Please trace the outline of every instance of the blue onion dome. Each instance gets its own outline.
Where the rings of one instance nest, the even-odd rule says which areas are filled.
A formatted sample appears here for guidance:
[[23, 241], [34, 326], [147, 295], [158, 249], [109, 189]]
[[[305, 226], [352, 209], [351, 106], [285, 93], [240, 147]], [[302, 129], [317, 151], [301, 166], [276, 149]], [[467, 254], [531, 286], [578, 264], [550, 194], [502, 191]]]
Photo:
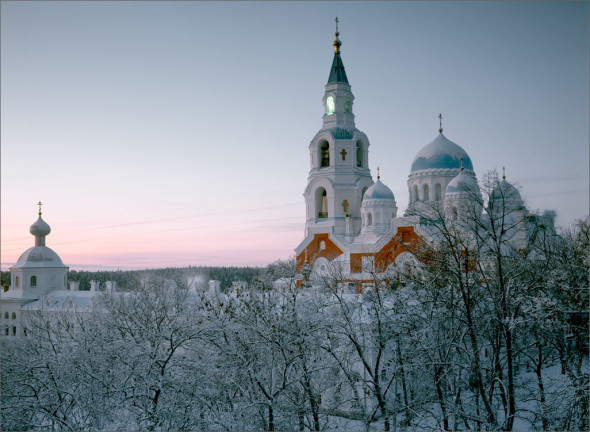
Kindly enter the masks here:
[[473, 166], [470, 158], [463, 148], [449, 140], [440, 132], [438, 136], [429, 144], [424, 147], [418, 152], [413, 161], [411, 167], [411, 172], [422, 170], [435, 169], [460, 169], [461, 165], [461, 159], [463, 159], [463, 167], [467, 170], [473, 171]]
[[394, 195], [390, 188], [385, 185], [381, 182], [379, 177], [376, 182], [371, 186], [367, 189], [363, 197], [363, 201], [371, 199], [390, 200], [395, 200]]
[[459, 174], [450, 181], [446, 189], [446, 194], [459, 193], [472, 193], [479, 194], [479, 187], [476, 180], [475, 176], [471, 175], [467, 172], [465, 170], [461, 170]]
[[511, 205], [509, 206], [514, 206], [519, 207], [523, 205], [523, 201], [520, 193], [517, 188], [508, 182], [503, 177], [503, 180], [497, 184], [494, 188], [490, 197], [490, 201], [495, 201], [499, 204], [506, 203]]
[[39, 216], [38, 220], [30, 226], [30, 232], [33, 236], [38, 237], [43, 237], [47, 235], [51, 232], [51, 229], [49, 225]]

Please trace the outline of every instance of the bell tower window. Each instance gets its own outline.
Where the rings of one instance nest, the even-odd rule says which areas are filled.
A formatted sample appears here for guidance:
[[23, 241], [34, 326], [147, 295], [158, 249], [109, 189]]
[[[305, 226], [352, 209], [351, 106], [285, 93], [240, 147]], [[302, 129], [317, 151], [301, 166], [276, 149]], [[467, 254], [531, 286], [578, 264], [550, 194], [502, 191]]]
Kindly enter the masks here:
[[329, 96], [326, 101], [326, 113], [327, 115], [331, 115], [334, 114], [335, 109], [335, 105], [333, 96]]
[[350, 111], [350, 98], [347, 98], [346, 103], [346, 112], [349, 113]]
[[15, 276], [15, 287], [18, 288], [19, 286], [19, 276]]
[[428, 185], [424, 185], [423, 188], [423, 199], [424, 201], [428, 201], [429, 199], [429, 187]]
[[415, 202], [419, 201], [418, 187], [415, 185], [413, 188], [413, 201]]
[[329, 143], [324, 141], [321, 145], [320, 150], [320, 155], [321, 167], [329, 167], [330, 165], [330, 160]]
[[356, 144], [356, 159], [357, 167], [362, 167], [363, 165], [362, 155], [363, 151], [362, 150], [362, 146], [360, 141], [359, 140]]
[[37, 285], [37, 280], [36, 276], [31, 276], [30, 281], [30, 286], [32, 287], [36, 287]]
[[328, 218], [328, 204], [327, 193], [324, 188], [319, 188], [316, 192], [316, 210], [317, 218], [320, 219]]

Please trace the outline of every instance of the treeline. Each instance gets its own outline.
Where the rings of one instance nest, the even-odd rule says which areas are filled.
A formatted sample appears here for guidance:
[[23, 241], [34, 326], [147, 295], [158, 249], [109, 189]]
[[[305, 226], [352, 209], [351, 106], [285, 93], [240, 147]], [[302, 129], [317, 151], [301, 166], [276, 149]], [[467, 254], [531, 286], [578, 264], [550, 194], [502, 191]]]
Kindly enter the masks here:
[[[175, 267], [161, 268], [138, 270], [118, 270], [114, 271], [102, 270], [95, 271], [79, 270], [70, 270], [68, 273], [68, 281], [75, 281], [80, 282], [79, 290], [90, 290], [90, 281], [94, 280], [100, 282], [102, 287], [106, 281], [115, 281], [119, 289], [124, 290], [129, 290], [135, 280], [142, 275], [155, 276], [172, 279], [177, 279], [181, 277], [187, 277], [196, 276], [205, 284], [210, 280], [219, 280], [222, 290], [231, 286], [234, 281], [244, 281], [251, 284], [276, 264], [271, 264], [267, 268], [261, 267], [201, 266]], [[1, 271], [1, 277], [2, 285], [10, 285], [10, 271]]]

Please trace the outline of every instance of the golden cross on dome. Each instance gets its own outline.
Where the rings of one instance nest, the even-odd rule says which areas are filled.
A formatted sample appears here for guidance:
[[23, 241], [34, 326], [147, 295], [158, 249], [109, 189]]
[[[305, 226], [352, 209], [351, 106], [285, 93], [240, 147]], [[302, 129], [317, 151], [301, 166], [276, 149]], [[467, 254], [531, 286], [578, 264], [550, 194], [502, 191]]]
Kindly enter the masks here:
[[506, 177], [505, 174], [505, 168], [503, 165], [503, 179], [504, 181]]
[[42, 213], [41, 210], [42, 203], [40, 200], [37, 205], [39, 206], [39, 210], [38, 214], [40, 217]]
[[381, 168], [377, 167], [377, 173], [378, 171], [377, 179], [380, 179], [380, 169]]
[[439, 119], [439, 133], [442, 133], [443, 130], [442, 125], [442, 119], [443, 117], [441, 113], [440, 112], [438, 117]]
[[341, 43], [339, 39], [338, 38], [339, 34], [338, 27], [338, 23], [339, 21], [337, 17], [335, 18], [336, 26], [335, 39], [333, 43], [334, 49], [334, 53], [337, 54], [340, 52], [339, 49], [341, 45]]
[[460, 160], [461, 164], [460, 166], [460, 170], [462, 171], [464, 170], [463, 163], [463, 157], [461, 157]]

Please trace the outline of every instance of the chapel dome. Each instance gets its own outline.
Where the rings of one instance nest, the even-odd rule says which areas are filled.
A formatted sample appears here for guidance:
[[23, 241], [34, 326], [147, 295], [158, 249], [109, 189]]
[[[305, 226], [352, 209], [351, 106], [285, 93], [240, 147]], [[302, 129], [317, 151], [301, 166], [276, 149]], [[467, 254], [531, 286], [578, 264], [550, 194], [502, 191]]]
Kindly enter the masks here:
[[424, 147], [418, 152], [413, 161], [411, 167], [411, 172], [432, 169], [459, 169], [461, 166], [461, 159], [463, 159], [463, 167], [467, 170], [473, 171], [473, 166], [470, 158], [463, 148], [447, 139], [441, 132], [432, 142]]
[[497, 184], [494, 188], [490, 197], [490, 201], [497, 202], [500, 204], [504, 203], [508, 203], [513, 206], [523, 206], [523, 201], [521, 195], [517, 188], [508, 182], [504, 179]]
[[385, 185], [378, 178], [375, 183], [367, 189], [363, 197], [363, 201], [372, 199], [391, 200], [395, 200], [394, 195], [390, 188]]
[[462, 193], [479, 193], [479, 187], [476, 180], [475, 176], [468, 174], [465, 170], [461, 170], [459, 174], [451, 180], [447, 186], [446, 190], [446, 194]]
[[11, 267], [11, 269], [30, 268], [37, 268], [41, 267], [46, 268], [62, 268], [66, 267], [57, 253], [48, 247], [44, 246], [34, 246], [25, 251], [19, 258], [15, 265]]
[[30, 233], [35, 236], [47, 236], [51, 231], [51, 229], [49, 225], [39, 216], [38, 220], [30, 226]]

